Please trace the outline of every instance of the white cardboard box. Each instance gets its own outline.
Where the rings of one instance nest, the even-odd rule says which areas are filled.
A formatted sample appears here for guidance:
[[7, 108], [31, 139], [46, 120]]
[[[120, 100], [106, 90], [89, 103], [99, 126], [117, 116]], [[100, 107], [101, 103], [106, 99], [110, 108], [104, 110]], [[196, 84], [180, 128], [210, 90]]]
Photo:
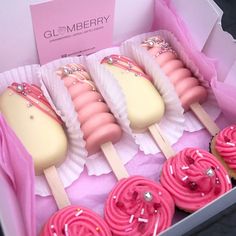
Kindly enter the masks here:
[[[199, 50], [202, 50], [207, 56], [218, 59], [219, 63], [217, 69], [218, 79], [236, 87], [236, 77], [234, 76], [236, 72], [236, 47], [235, 42], [231, 36], [222, 30], [220, 22], [221, 22], [222, 12], [213, 0], [172, 0], [178, 12], [181, 16], [185, 23], [187, 28], [192, 35]], [[0, 28], [3, 29], [0, 38], [0, 55], [5, 55], [0, 57], [0, 72], [24, 65], [38, 63], [37, 55], [30, 14], [29, 8], [29, 4], [43, 1], [37, 0], [26, 0], [24, 1], [10, 0], [1, 3], [0, 14]], [[152, 23], [154, 0], [117, 0], [116, 5], [114, 40], [116, 44], [124, 40], [128, 37], [147, 31], [151, 29]], [[161, 235], [165, 236], [172, 235], [182, 235], [234, 203], [236, 199], [236, 187], [229, 192], [200, 210], [188, 216], [165, 231]], [[0, 211], [0, 218], [2, 222], [11, 215], [5, 211]], [[17, 235], [14, 229], [6, 229], [6, 236]], [[136, 14], [130, 14], [133, 10], [134, 4]], [[123, 24], [124, 19], [128, 20]], [[201, 11], [201, 17], [198, 16]]]

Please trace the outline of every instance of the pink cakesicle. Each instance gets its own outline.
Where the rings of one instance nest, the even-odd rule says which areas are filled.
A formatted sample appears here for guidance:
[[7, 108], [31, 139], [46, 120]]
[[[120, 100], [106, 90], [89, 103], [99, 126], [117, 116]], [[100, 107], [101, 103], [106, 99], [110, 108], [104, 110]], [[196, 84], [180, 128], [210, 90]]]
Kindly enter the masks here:
[[157, 235], [171, 225], [172, 219], [174, 212], [174, 203], [172, 198], [168, 192], [159, 184], [139, 176], [135, 176], [126, 179], [122, 179], [109, 194], [106, 204], [105, 213], [104, 217], [110, 228], [114, 236], [142, 236]]
[[173, 157], [169, 159], [164, 163], [161, 176], [161, 183], [164, 188], [170, 193], [174, 200], [177, 207], [184, 210], [188, 212], [193, 212], [201, 208], [213, 200], [217, 198], [232, 188], [231, 182], [226, 170], [221, 164], [213, 155], [206, 151], [196, 148], [185, 148]]
[[192, 110], [201, 122], [212, 135], [214, 135], [219, 132], [219, 129], [215, 123], [203, 109], [200, 104], [206, 101], [208, 94], [206, 88], [201, 85], [199, 81], [192, 72], [192, 71], [185, 66], [183, 61], [179, 58], [177, 54], [168, 42], [165, 41], [163, 37], [159, 36], [155, 36], [157, 37], [152, 37], [143, 42], [142, 46], [147, 49], [150, 54], [154, 56], [156, 61], [167, 76], [173, 84], [185, 111]]
[[40, 236], [97, 236], [112, 236], [111, 232], [108, 226], [105, 222], [100, 216], [93, 212], [88, 209], [75, 206], [68, 206], [56, 212], [53, 216], [52, 215], [42, 230]]
[[[100, 144], [104, 153], [114, 173], [119, 181], [110, 194], [107, 200], [105, 208], [105, 219], [112, 232], [112, 235], [134, 235], [138, 236], [145, 235], [145, 231], [150, 232], [154, 235], [158, 234], [161, 231], [170, 226], [174, 212], [174, 204], [173, 200], [166, 190], [164, 190], [161, 185], [142, 177], [129, 177], [127, 172], [121, 161], [117, 155], [111, 154], [114, 150], [110, 144], [101, 144], [103, 141], [98, 140], [98, 149]], [[96, 130], [96, 126], [100, 126], [104, 123], [115, 124], [115, 119], [109, 111], [108, 107], [103, 101], [101, 96], [94, 96], [93, 107], [92, 111], [98, 110], [97, 115], [92, 118], [90, 123], [90, 118], [93, 114], [86, 111], [85, 114], [89, 114], [84, 119], [84, 115], [80, 113], [89, 106], [82, 101], [91, 101], [83, 94], [87, 93], [87, 87], [91, 93], [95, 94], [96, 89], [91, 80], [86, 81], [82, 81], [80, 73], [87, 74], [84, 77], [88, 78], [88, 74], [81, 65], [66, 65], [59, 71], [69, 90], [78, 84], [82, 84], [84, 88], [80, 88], [80, 91], [86, 91], [79, 95], [78, 98], [83, 97], [79, 104], [74, 102], [75, 106], [82, 107], [81, 109], [78, 109], [78, 116], [81, 123], [81, 127], [86, 141], [90, 134], [94, 130]], [[73, 102], [77, 98], [73, 89]], [[71, 71], [65, 74], [65, 69]], [[140, 74], [139, 67], [136, 72]], [[107, 125], [108, 133], [110, 128]], [[101, 99], [98, 103], [97, 99]], [[115, 163], [112, 166], [111, 162]], [[80, 79], [74, 83], [78, 78]], [[71, 83], [68, 82], [72, 79]], [[94, 125], [92, 121], [96, 124]]]
[[69, 64], [65, 66], [60, 68], [57, 73], [63, 81], [70, 95], [76, 111], [78, 115], [78, 119], [81, 125], [81, 129], [83, 133], [83, 137], [86, 142], [86, 149], [89, 155], [91, 155], [101, 150], [102, 150], [108, 161], [111, 166], [116, 170], [115, 172], [118, 179], [124, 176], [128, 176], [127, 172], [124, 168], [120, 163], [115, 160], [119, 159], [116, 152], [112, 144], [120, 140], [122, 133], [122, 131], [120, 127], [117, 123], [115, 118], [99, 92], [96, 87], [90, 76], [83, 65], [79, 64]]

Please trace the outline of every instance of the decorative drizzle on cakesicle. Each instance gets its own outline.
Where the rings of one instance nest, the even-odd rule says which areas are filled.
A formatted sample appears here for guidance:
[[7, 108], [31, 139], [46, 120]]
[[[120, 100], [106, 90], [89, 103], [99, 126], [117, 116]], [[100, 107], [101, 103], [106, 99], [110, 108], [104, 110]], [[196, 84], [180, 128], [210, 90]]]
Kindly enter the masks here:
[[229, 177], [226, 171], [219, 161], [211, 154], [208, 152], [200, 149], [194, 148], [186, 148], [181, 151], [172, 158], [168, 159], [163, 166], [161, 178], [161, 183], [165, 189], [167, 189], [172, 196], [175, 202], [176, 206], [188, 212], [193, 212], [199, 209], [226, 192], [232, 188], [232, 185]]

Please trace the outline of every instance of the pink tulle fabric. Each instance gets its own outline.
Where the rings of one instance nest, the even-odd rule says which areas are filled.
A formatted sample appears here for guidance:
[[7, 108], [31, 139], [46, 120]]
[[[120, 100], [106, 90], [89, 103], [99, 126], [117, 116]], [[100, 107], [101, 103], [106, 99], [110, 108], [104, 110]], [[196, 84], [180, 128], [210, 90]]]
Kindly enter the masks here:
[[1, 189], [1, 208], [0, 215], [3, 220], [2, 224], [6, 235], [32, 236], [35, 235], [35, 210], [34, 187], [34, 171], [32, 159], [12, 130], [9, 127], [2, 116], [0, 114], [0, 141], [1, 139], [0, 148], [0, 186], [6, 186]]

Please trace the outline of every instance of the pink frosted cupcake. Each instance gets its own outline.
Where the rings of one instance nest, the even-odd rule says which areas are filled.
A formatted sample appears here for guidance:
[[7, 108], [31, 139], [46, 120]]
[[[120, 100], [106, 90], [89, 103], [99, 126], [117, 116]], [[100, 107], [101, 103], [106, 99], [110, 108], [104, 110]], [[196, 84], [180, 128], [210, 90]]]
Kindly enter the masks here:
[[199, 209], [218, 197], [231, 189], [232, 185], [229, 177], [226, 170], [221, 164], [213, 155], [206, 151], [200, 149], [194, 148], [185, 148], [173, 157], [169, 159], [164, 163], [161, 178], [161, 183], [165, 189], [169, 191], [175, 202], [176, 206], [188, 212], [193, 212]]
[[171, 225], [174, 212], [174, 203], [172, 198], [170, 195], [161, 185], [154, 182], [143, 177], [136, 176], [123, 179], [118, 182], [114, 189], [110, 193], [106, 203], [105, 214], [105, 220], [109, 226], [114, 236], [143, 236], [156, 235]]
[[230, 176], [236, 179], [236, 125], [232, 125], [230, 126], [225, 128], [216, 135], [212, 140], [210, 147], [212, 153], [217, 157], [227, 170]]
[[109, 228], [102, 218], [93, 212], [88, 209], [75, 206], [69, 206], [60, 210], [53, 215], [51, 217], [45, 225], [40, 235], [41, 236], [112, 236], [111, 232]]

